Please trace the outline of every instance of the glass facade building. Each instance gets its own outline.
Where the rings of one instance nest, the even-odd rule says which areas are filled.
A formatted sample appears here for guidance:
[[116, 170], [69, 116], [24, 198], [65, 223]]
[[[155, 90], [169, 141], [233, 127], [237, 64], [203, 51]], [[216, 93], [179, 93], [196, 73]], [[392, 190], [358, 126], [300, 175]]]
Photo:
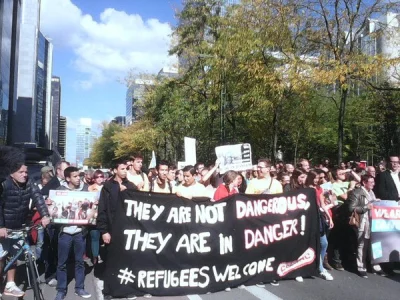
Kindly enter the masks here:
[[81, 168], [84, 164], [85, 159], [89, 158], [92, 150], [92, 146], [96, 137], [92, 129], [92, 120], [89, 118], [81, 118], [78, 125], [76, 133], [76, 138], [77, 136], [76, 143], [76, 166]]
[[0, 0], [0, 70], [1, 68], [0, 79], [0, 145], [8, 144], [12, 144], [12, 121], [15, 114], [17, 90], [18, 55], [19, 35], [21, 19], [21, 0]]
[[136, 79], [129, 87], [127, 91], [126, 98], [126, 125], [128, 126], [135, 122], [143, 113], [139, 110], [137, 106], [137, 101], [143, 98], [144, 94], [146, 91], [146, 86], [150, 86], [154, 84], [153, 80], [148, 80]]
[[52, 105], [51, 110], [51, 125], [52, 143], [51, 148], [53, 149], [57, 147], [58, 149], [59, 147], [59, 140], [58, 136], [59, 136], [60, 117], [61, 99], [61, 82], [59, 77], [53, 76], [51, 80], [51, 101]]
[[61, 158], [65, 160], [66, 156], [66, 135], [67, 125], [67, 121], [66, 117], [60, 116], [59, 119], [58, 138], [58, 150], [60, 154]]

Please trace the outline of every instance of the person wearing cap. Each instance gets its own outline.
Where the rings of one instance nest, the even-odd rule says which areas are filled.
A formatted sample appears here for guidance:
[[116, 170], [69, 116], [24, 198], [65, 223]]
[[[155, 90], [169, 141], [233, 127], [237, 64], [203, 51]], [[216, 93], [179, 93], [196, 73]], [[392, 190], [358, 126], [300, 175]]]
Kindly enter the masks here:
[[49, 166], [46, 166], [41, 168], [41, 180], [38, 186], [41, 190], [54, 176], [54, 174], [53, 167]]

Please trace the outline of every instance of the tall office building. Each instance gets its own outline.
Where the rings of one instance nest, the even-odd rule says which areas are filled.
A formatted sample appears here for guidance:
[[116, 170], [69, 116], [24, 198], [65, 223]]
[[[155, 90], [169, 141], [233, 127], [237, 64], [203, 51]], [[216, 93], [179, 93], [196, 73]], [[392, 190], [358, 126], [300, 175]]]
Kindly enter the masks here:
[[58, 138], [57, 136], [58, 144], [58, 152], [59, 152], [61, 157], [65, 160], [66, 156], [66, 139], [67, 125], [67, 121], [66, 117], [61, 116], [59, 117], [58, 130]]
[[17, 93], [18, 54], [19, 41], [20, 35], [21, 13], [21, 0], [12, 0], [8, 1], [0, 1], [0, 70], [1, 68], [0, 77], [0, 145], [8, 144], [12, 144], [12, 140], [13, 130], [12, 123], [15, 116]]
[[16, 120], [19, 121], [13, 123], [14, 127], [14, 142], [32, 142], [37, 144], [42, 147], [50, 147], [51, 133], [50, 123], [51, 109], [50, 95], [52, 66], [52, 43], [40, 33], [40, 0], [24, 0], [22, 3], [22, 20], [20, 32], [20, 41], [19, 52], [17, 102]]
[[36, 77], [36, 119], [35, 140], [39, 146], [49, 148], [51, 145], [51, 130], [50, 126], [51, 122], [51, 113], [52, 109], [51, 96], [51, 82], [52, 60], [52, 45], [50, 41], [44, 37], [44, 36], [39, 30], [38, 35], [37, 60]]
[[141, 112], [137, 105], [138, 100], [142, 99], [146, 91], [146, 87], [149, 87], [155, 83], [151, 80], [135, 79], [129, 87], [127, 91], [126, 98], [126, 125], [128, 126], [132, 124], [137, 118], [141, 116]]
[[59, 77], [53, 76], [51, 80], [51, 103], [52, 107], [51, 116], [51, 136], [52, 134], [51, 143], [52, 141], [51, 149], [58, 148], [59, 148], [59, 124], [60, 120], [61, 100], [61, 82]]
[[78, 125], [76, 133], [77, 133], [76, 146], [76, 163], [77, 167], [82, 167], [85, 159], [89, 158], [92, 150], [92, 146], [95, 139], [95, 135], [92, 129], [92, 120], [89, 118], [81, 118]]

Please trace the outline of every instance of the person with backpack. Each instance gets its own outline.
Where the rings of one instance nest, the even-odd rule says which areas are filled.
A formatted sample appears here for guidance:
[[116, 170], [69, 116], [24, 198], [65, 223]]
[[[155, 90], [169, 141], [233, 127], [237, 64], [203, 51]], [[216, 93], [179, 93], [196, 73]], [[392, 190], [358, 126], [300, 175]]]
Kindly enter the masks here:
[[149, 182], [148, 177], [142, 170], [143, 162], [143, 158], [140, 154], [136, 154], [136, 155], [130, 157], [130, 161], [128, 162], [127, 173], [127, 179], [135, 185], [139, 191], [149, 191]]
[[156, 168], [158, 175], [153, 179], [150, 182], [150, 186], [149, 191], [152, 192], [159, 193], [174, 194], [175, 192], [175, 188], [170, 182], [168, 179], [169, 165], [168, 161], [162, 160], [157, 164]]

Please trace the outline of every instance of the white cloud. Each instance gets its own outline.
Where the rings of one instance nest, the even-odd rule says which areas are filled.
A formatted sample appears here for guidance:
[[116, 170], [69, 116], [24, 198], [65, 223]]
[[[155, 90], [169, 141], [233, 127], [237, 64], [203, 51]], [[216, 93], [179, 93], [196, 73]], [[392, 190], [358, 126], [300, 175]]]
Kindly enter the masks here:
[[174, 64], [177, 60], [167, 55], [170, 46], [172, 29], [168, 23], [162, 23], [156, 19], [143, 20], [142, 16], [135, 14], [130, 14], [110, 8], [105, 9], [99, 16], [99, 21], [94, 20], [91, 15], [85, 14], [69, 0], [42, 0], [41, 21], [41, 31], [52, 40], [56, 48], [63, 48], [72, 49], [74, 54], [72, 66], [84, 76], [77, 83], [83, 88], [90, 88], [94, 85], [123, 77], [133, 68], [139, 72], [157, 72], [164, 66]]

